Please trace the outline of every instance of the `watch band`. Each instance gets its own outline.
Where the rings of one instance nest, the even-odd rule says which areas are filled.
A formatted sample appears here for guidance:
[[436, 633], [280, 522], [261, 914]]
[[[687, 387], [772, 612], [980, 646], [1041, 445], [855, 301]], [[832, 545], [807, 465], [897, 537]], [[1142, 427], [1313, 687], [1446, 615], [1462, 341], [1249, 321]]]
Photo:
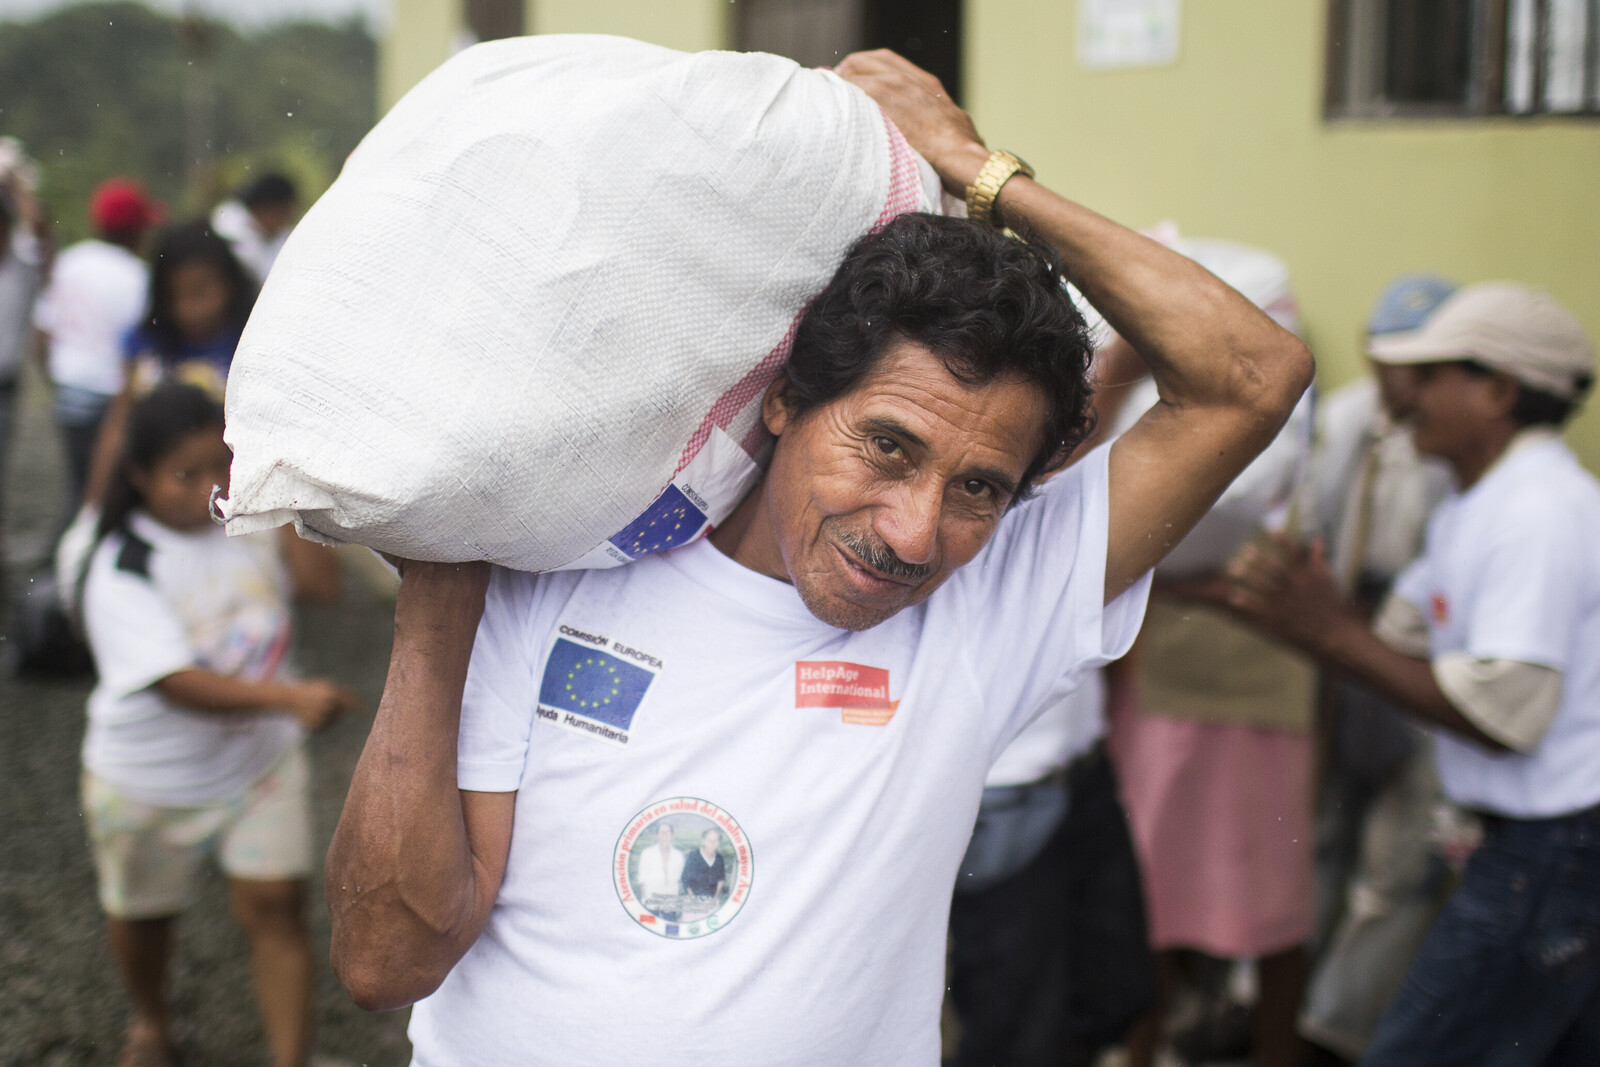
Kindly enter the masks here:
[[1030, 178], [1034, 177], [1034, 169], [1020, 158], [1008, 152], [997, 150], [992, 152], [977, 176], [966, 192], [966, 202], [968, 218], [981, 223], [994, 224], [993, 209], [996, 198], [1005, 182], [1019, 172]]

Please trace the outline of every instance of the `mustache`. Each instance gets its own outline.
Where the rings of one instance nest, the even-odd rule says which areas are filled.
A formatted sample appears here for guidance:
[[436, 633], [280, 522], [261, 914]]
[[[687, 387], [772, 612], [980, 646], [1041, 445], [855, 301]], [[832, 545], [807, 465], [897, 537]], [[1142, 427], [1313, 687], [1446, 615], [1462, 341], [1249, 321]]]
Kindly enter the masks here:
[[913, 564], [900, 559], [893, 551], [877, 539], [860, 535], [844, 529], [837, 534], [838, 541], [862, 562], [872, 569], [890, 578], [908, 581], [918, 581], [927, 577], [933, 572], [933, 566], [926, 564]]

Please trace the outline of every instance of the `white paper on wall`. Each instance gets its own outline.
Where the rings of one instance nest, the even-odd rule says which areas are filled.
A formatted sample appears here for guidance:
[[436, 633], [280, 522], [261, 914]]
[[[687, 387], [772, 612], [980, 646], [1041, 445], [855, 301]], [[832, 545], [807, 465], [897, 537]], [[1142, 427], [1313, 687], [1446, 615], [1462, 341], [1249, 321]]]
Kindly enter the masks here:
[[1179, 46], [1180, 0], [1078, 0], [1077, 51], [1080, 64], [1089, 69], [1108, 69], [1167, 65], [1176, 61]]

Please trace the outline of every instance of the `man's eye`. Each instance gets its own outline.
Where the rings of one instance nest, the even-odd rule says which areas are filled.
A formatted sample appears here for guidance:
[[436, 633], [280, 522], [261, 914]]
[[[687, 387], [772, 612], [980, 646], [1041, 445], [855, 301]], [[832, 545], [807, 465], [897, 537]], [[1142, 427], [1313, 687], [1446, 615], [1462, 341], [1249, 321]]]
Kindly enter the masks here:
[[977, 479], [969, 479], [964, 483], [963, 488], [970, 495], [975, 496], [981, 496], [992, 495], [993, 491], [993, 487], [987, 482]]
[[874, 445], [883, 455], [890, 456], [897, 454], [900, 450], [898, 443], [886, 436], [879, 435], [872, 439]]

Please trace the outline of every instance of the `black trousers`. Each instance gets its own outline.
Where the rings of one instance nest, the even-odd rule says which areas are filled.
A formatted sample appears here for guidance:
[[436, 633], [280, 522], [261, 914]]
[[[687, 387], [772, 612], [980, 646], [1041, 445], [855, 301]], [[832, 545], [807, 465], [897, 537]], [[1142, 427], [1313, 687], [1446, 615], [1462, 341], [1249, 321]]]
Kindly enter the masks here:
[[1149, 946], [1139, 871], [1110, 760], [1098, 749], [1070, 771], [1067, 815], [1038, 857], [1020, 873], [988, 890], [954, 894], [950, 922], [952, 1002], [963, 1028], [955, 1064], [967, 1067], [1087, 1067], [1107, 1047], [1121, 1040], [1131, 1025], [1155, 1002], [1155, 966]]

